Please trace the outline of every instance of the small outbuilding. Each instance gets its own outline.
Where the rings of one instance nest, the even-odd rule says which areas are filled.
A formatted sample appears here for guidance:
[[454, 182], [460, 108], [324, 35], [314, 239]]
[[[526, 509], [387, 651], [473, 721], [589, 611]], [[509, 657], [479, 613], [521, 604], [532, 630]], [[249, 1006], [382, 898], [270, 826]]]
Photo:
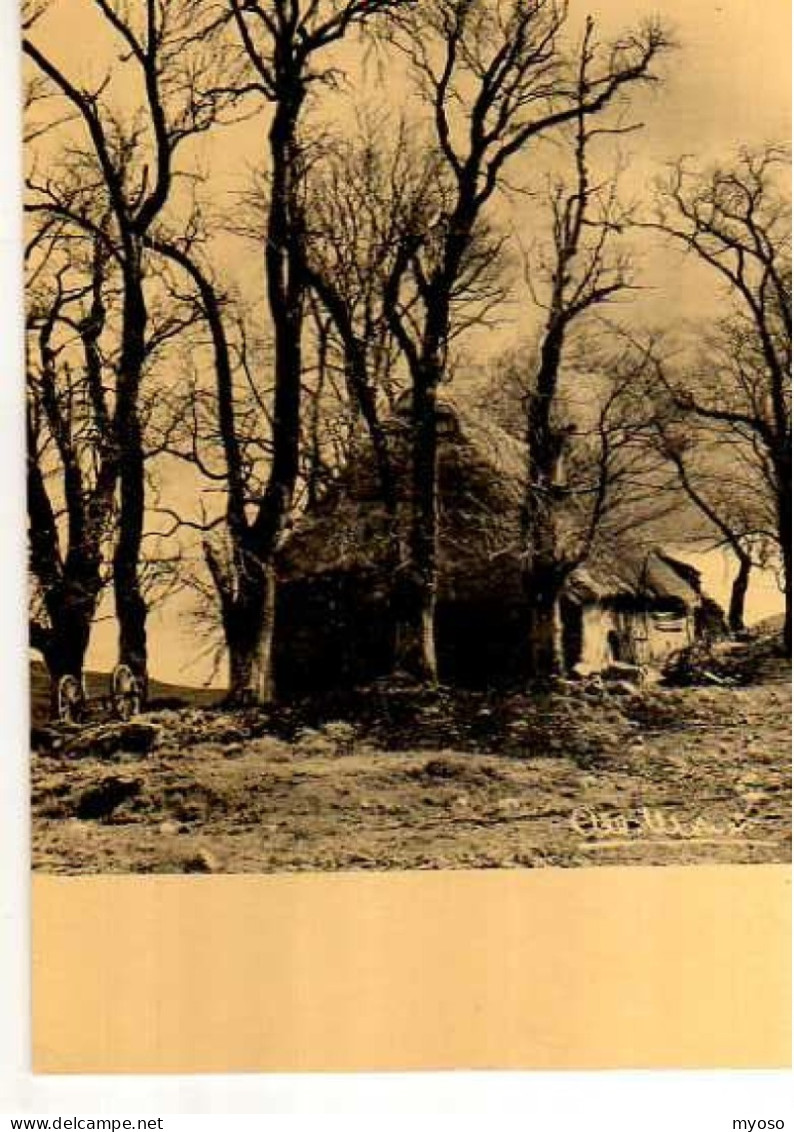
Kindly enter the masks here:
[[[406, 549], [410, 518], [407, 422], [397, 412], [386, 428], [397, 493], [396, 516], [386, 510], [370, 443], [363, 437], [327, 494], [300, 519], [281, 553], [275, 678], [283, 695], [366, 684], [393, 672], [396, 624], [392, 601], [395, 574], [407, 559]], [[437, 644], [440, 679], [445, 683], [471, 687], [518, 685], [528, 677], [527, 624], [520, 555], [525, 466], [522, 444], [480, 414], [445, 400], [439, 407], [439, 514]], [[565, 667], [597, 672], [616, 662], [653, 665], [696, 639], [703, 600], [699, 573], [660, 548], [602, 554], [570, 576], [561, 605]]]
[[567, 583], [561, 610], [566, 666], [581, 673], [598, 672], [617, 663], [659, 668], [671, 654], [694, 643], [701, 631], [705, 601], [698, 571], [659, 548], [619, 555], [609, 564], [589, 563], [576, 571]]

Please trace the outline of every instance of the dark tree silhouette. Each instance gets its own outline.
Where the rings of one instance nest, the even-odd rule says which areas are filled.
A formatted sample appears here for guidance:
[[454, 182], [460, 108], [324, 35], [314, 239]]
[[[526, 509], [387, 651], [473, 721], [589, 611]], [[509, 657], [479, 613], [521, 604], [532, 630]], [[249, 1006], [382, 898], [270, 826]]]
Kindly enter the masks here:
[[591, 23], [577, 57], [571, 58], [566, 46], [568, 6], [555, 0], [517, 1], [506, 4], [485, 0], [435, 0], [404, 12], [393, 38], [408, 58], [432, 122], [441, 167], [439, 209], [428, 229], [403, 251], [404, 275], [420, 298], [421, 314], [411, 305], [409, 317], [396, 289], [389, 316], [411, 373], [413, 412], [413, 515], [410, 568], [405, 575], [403, 664], [420, 679], [433, 682], [437, 676], [434, 625], [436, 594], [437, 496], [436, 393], [445, 375], [456, 300], [467, 284], [477, 287], [498, 259], [499, 242], [486, 232], [487, 209], [513, 162], [540, 138], [569, 124], [593, 119], [621, 101], [632, 85], [652, 81], [654, 62], [669, 43], [663, 28], [652, 22], [610, 44], [599, 44]]
[[118, 280], [103, 240], [61, 240], [58, 228], [36, 233], [28, 248], [36, 266], [30, 269], [27, 320], [27, 475], [30, 565], [39, 602], [30, 622], [30, 645], [42, 653], [51, 678], [52, 708], [56, 709], [58, 681], [67, 674], [80, 678], [98, 601], [107, 579], [106, 558], [113, 530], [113, 514], [120, 463], [117, 401], [111, 396], [114, 352], [107, 353], [106, 328], [118, 300]]
[[[728, 436], [711, 422], [699, 419], [677, 408], [671, 397], [664, 397], [655, 416], [653, 430], [661, 455], [675, 469], [676, 481], [683, 494], [705, 521], [705, 531], [698, 530], [692, 541], [705, 548], [729, 548], [736, 560], [736, 573], [732, 584], [727, 617], [729, 629], [735, 633], [745, 630], [745, 607], [751, 575], [754, 568], [768, 566], [776, 540], [774, 533], [775, 516], [770, 511], [765, 486], [760, 483], [750, 450], [742, 436]], [[656, 362], [657, 373], [664, 374], [664, 361]], [[670, 384], [665, 375], [660, 382], [664, 391]], [[726, 478], [725, 470], [728, 460], [731, 465], [731, 476]]]
[[139, 409], [140, 390], [147, 353], [148, 309], [146, 291], [145, 240], [169, 202], [179, 165], [179, 152], [187, 140], [210, 129], [244, 94], [233, 54], [223, 47], [217, 13], [197, 0], [149, 0], [135, 5], [122, 0], [95, 0], [98, 13], [116, 36], [121, 48], [121, 66], [130, 70], [131, 89], [141, 89], [141, 100], [125, 119], [117, 113], [110, 89], [111, 72], [88, 89], [37, 44], [37, 16], [47, 16], [44, 6], [27, 20], [22, 49], [35, 68], [65, 104], [89, 143], [75, 142], [72, 167], [79, 175], [71, 180], [71, 191], [64, 195], [62, 179], [29, 177], [27, 211], [67, 219], [89, 233], [99, 234], [95, 218], [98, 195], [112, 217], [112, 227], [101, 233], [117, 263], [122, 285], [120, 348], [118, 361], [117, 414], [124, 440], [119, 455], [120, 495], [118, 530], [114, 555], [113, 580], [119, 631], [119, 656], [145, 684], [147, 676], [146, 602], [141, 590], [140, 568], [145, 506], [145, 451]]
[[263, 241], [267, 305], [273, 338], [273, 403], [272, 454], [268, 479], [252, 517], [240, 526], [232, 566], [239, 574], [228, 587], [233, 607], [233, 616], [240, 629], [232, 692], [237, 700], [268, 701], [273, 695], [273, 641], [276, 601], [275, 557], [284, 536], [293, 506], [300, 470], [303, 364], [302, 351], [307, 299], [303, 211], [301, 205], [305, 161], [298, 130], [311, 89], [334, 81], [336, 72], [329, 61], [323, 70], [322, 55], [355, 30], [401, 6], [401, 0], [249, 0], [228, 0], [228, 10], [252, 72], [251, 84], [273, 108], [267, 137], [268, 193]]
[[652, 226], [669, 235], [711, 271], [716, 285], [721, 284], [732, 306], [732, 312], [700, 335], [707, 340], [706, 354], [664, 381], [678, 411], [688, 414], [698, 426], [711, 425], [709, 436], [722, 435], [726, 453], [736, 451], [737, 444], [767, 502], [771, 523], [761, 528], [771, 533], [779, 551], [786, 605], [784, 636], [787, 649], [791, 646], [791, 280], [790, 201], [786, 183], [791, 154], [783, 147], [769, 147], [759, 150], [743, 149], [734, 160], [709, 171], [696, 170], [681, 160], [660, 190], [660, 215]]

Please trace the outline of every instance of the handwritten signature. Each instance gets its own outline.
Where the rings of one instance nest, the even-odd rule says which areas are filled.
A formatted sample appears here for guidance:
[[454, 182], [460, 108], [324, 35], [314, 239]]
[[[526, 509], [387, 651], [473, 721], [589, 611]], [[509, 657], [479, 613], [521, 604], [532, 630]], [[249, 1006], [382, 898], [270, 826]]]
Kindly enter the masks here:
[[718, 842], [740, 841], [748, 844], [757, 828], [756, 818], [745, 809], [719, 818], [703, 813], [685, 816], [643, 805], [627, 811], [601, 810], [588, 806], [577, 807], [570, 815], [571, 828], [584, 839], [585, 846], [594, 847], [610, 844], [623, 844], [638, 840]]

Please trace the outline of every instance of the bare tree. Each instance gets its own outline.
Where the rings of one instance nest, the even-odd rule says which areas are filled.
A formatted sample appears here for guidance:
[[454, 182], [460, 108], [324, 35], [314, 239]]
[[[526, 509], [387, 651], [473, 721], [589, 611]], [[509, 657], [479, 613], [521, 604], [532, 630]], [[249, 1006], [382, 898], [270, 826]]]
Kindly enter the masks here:
[[303, 500], [298, 492], [298, 509], [315, 507], [332, 486], [350, 458], [360, 432], [361, 411], [355, 397], [351, 397], [350, 370], [343, 343], [327, 310], [313, 289], [308, 296], [310, 319], [307, 356], [305, 360], [303, 394], [306, 410], [303, 414], [302, 433], [302, 467], [301, 480], [305, 488]]
[[781, 562], [786, 606], [784, 638], [788, 649], [791, 644], [791, 281], [790, 202], [785, 179], [791, 156], [784, 147], [767, 147], [760, 150], [743, 149], [733, 161], [709, 171], [696, 170], [681, 160], [660, 190], [660, 217], [651, 225], [670, 236], [710, 269], [731, 306], [730, 312], [709, 330], [707, 350], [692, 352], [696, 360], [673, 377], [668, 372], [665, 385], [678, 410], [690, 415], [693, 421], [710, 426], [709, 437], [722, 436], [726, 452], [740, 450], [765, 494]]
[[179, 169], [178, 154], [187, 140], [210, 129], [245, 90], [238, 80], [234, 58], [222, 45], [217, 14], [202, 0], [147, 0], [139, 5], [123, 0], [96, 0], [97, 11], [119, 40], [122, 66], [130, 69], [132, 88], [142, 90], [141, 102], [125, 117], [115, 111], [111, 87], [112, 71], [90, 89], [69, 74], [37, 44], [37, 19], [29, 19], [23, 41], [24, 53], [68, 109], [88, 140], [88, 147], [74, 146], [68, 192], [64, 193], [64, 181], [35, 173], [28, 179], [28, 211], [67, 219], [89, 233], [99, 234], [95, 218], [98, 196], [114, 222], [102, 235], [118, 266], [123, 286], [117, 392], [118, 425], [123, 441], [120, 447], [120, 508], [113, 574], [121, 662], [128, 664], [145, 685], [147, 673], [146, 605], [141, 589], [139, 571], [145, 512], [145, 459], [138, 398], [147, 354], [148, 313], [146, 291], [145, 240], [169, 201]]
[[[107, 232], [113, 227], [110, 215], [99, 217], [94, 235], [71, 221], [40, 212], [26, 246], [27, 280], [28, 498], [31, 569], [39, 602], [31, 627], [31, 642], [43, 653], [53, 679], [53, 691], [61, 675], [80, 675], [100, 594], [113, 579], [113, 546], [118, 524], [118, 494], [124, 439], [118, 384], [123, 281]], [[170, 344], [181, 336], [195, 319], [195, 313], [151, 296], [144, 352], [144, 371], [159, 369]], [[141, 533], [149, 546], [139, 566], [141, 597], [149, 609], [173, 587], [178, 560], [154, 528]], [[138, 410], [143, 436], [169, 430], [167, 399], [149, 385], [139, 395]], [[143, 447], [149, 497], [158, 494], [153, 465], [160, 449], [147, 438]]]
[[370, 446], [387, 521], [383, 566], [389, 578], [390, 620], [399, 644], [404, 561], [404, 526], [399, 504], [405, 498], [404, 429], [395, 429], [395, 409], [407, 386], [404, 358], [393, 329], [393, 305], [398, 294], [403, 319], [410, 319], [411, 306], [420, 307], [419, 293], [408, 295], [404, 282], [406, 257], [427, 234], [427, 225], [439, 211], [440, 169], [438, 156], [414, 137], [416, 124], [389, 112], [363, 114], [356, 135], [322, 139], [322, 159], [312, 163], [307, 175], [305, 213], [307, 282], [327, 314], [332, 332], [331, 346], [341, 355], [345, 390], [353, 418], [352, 442], [360, 438], [362, 422]]
[[[729, 548], [736, 560], [737, 567], [732, 585], [727, 617], [729, 630], [740, 633], [745, 627], [745, 606], [752, 570], [769, 565], [776, 539], [774, 534], [775, 518], [768, 505], [767, 493], [759, 482], [751, 450], [742, 436], [727, 434], [709, 421], [700, 420], [679, 409], [668, 398], [660, 405], [653, 424], [653, 433], [657, 438], [661, 455], [675, 470], [678, 484], [684, 495], [705, 521], [705, 530], [698, 530], [691, 538], [694, 544], [707, 549]], [[731, 467], [731, 477], [726, 477], [725, 470], [728, 461]], [[665, 363], [658, 360], [657, 372]]]
[[476, 288], [484, 271], [486, 278], [497, 257], [498, 245], [486, 232], [486, 210], [514, 160], [539, 138], [572, 123], [583, 123], [621, 102], [629, 87], [652, 80], [654, 63], [669, 41], [661, 27], [652, 22], [610, 44], [600, 45], [590, 22], [577, 58], [571, 60], [564, 43], [568, 15], [567, 4], [553, 0], [499, 2], [495, 0], [437, 0], [406, 12], [394, 40], [409, 59], [433, 123], [436, 145], [446, 173], [439, 212], [430, 226], [431, 237], [419, 233], [404, 253], [405, 278], [410, 280], [422, 303], [421, 317], [400, 304], [396, 288], [391, 311], [392, 327], [407, 360], [413, 389], [413, 515], [410, 568], [407, 574], [403, 663], [421, 679], [435, 681], [437, 673], [434, 636], [436, 589], [437, 497], [436, 394], [446, 370], [448, 346], [455, 320], [455, 302], [467, 280]]
[[67, 674], [80, 678], [99, 597], [108, 578], [106, 559], [113, 528], [113, 515], [120, 460], [116, 429], [118, 408], [112, 395], [115, 354], [106, 332], [118, 299], [118, 279], [103, 240], [62, 239], [52, 228], [31, 241], [40, 253], [30, 271], [27, 320], [27, 475], [30, 565], [39, 600], [30, 624], [30, 644], [43, 654], [51, 679], [52, 707], [56, 708], [58, 681]]
[[[229, 692], [232, 700], [245, 700], [250, 693], [251, 665], [261, 633], [261, 623], [251, 616], [251, 592], [260, 576], [260, 563], [249, 549], [252, 533], [248, 510], [254, 488], [251, 464], [246, 451], [246, 436], [236, 404], [234, 347], [227, 325], [227, 299], [202, 260], [200, 239], [178, 241], [162, 235], [149, 241], [151, 249], [180, 268], [194, 288], [197, 309], [210, 334], [214, 387], [209, 414], [217, 422], [217, 430], [210, 428], [210, 447], [220, 449], [222, 456], [220, 467], [214, 471], [203, 455], [197, 413], [197, 398], [194, 390], [186, 407], [193, 420], [192, 428], [188, 423], [190, 449], [183, 457], [196, 466], [205, 477], [217, 483], [223, 494], [226, 509], [223, 515], [226, 555], [219, 552], [217, 542], [205, 536], [218, 525], [213, 518], [200, 524], [205, 558], [220, 602], [222, 623], [230, 664]], [[177, 450], [172, 446], [166, 449], [174, 454]], [[246, 360], [238, 349], [238, 359]]]
[[[608, 423], [616, 407], [626, 409], [630, 382], [619, 381], [610, 389], [598, 419], [602, 444], [597, 474], [591, 489], [592, 511], [585, 525], [587, 533], [574, 550], [563, 550], [560, 527], [579, 488], [569, 482], [570, 419], [560, 408], [565, 357], [574, 336], [597, 310], [633, 288], [633, 265], [620, 240], [629, 216], [619, 197], [619, 168], [600, 180], [593, 171], [593, 143], [604, 135], [620, 134], [632, 128], [591, 124], [584, 112], [589, 71], [593, 63], [595, 27], [588, 19], [581, 48], [577, 83], [580, 112], [569, 132], [573, 175], [554, 178], [550, 193], [550, 238], [545, 249], [527, 260], [527, 280], [535, 301], [545, 312], [536, 365], [525, 403], [526, 490], [523, 514], [524, 585], [529, 611], [530, 670], [542, 678], [560, 672], [563, 664], [559, 595], [570, 573], [587, 559], [606, 510], [608, 470], [613, 454]], [[585, 372], [580, 383], [582, 393], [597, 377]], [[632, 374], [641, 378], [644, 361]]]
[[303, 372], [302, 343], [306, 312], [306, 281], [303, 222], [300, 201], [305, 162], [298, 130], [307, 99], [314, 86], [332, 83], [337, 73], [330, 62], [323, 68], [320, 59], [329, 49], [371, 20], [402, 5], [400, 0], [230, 0], [227, 9], [253, 73], [252, 83], [272, 108], [267, 146], [269, 190], [263, 240], [267, 306], [273, 334], [273, 406], [272, 455], [268, 480], [249, 523], [241, 530], [238, 563], [244, 566], [234, 586], [235, 608], [246, 633], [246, 647], [240, 651], [234, 691], [237, 698], [265, 702], [274, 694], [272, 657], [276, 593], [275, 556], [282, 541], [294, 503], [300, 467]]
[[[186, 381], [176, 395], [167, 417], [179, 422], [173, 430], [166, 429], [159, 450], [193, 465], [221, 505], [198, 519], [188, 519], [170, 509], [175, 529], [191, 529], [201, 534], [204, 558], [220, 611], [213, 628], [220, 629], [229, 663], [229, 695], [232, 702], [248, 699], [247, 671], [255, 644], [250, 635], [261, 630], [239, 598], [248, 574], [260, 566], [247, 552], [250, 528], [267, 482], [272, 454], [272, 391], [261, 389], [253, 374], [265, 361], [249, 340], [250, 313], [226, 290], [208, 260], [208, 237], [197, 215], [189, 237], [170, 238], [162, 234], [148, 241], [151, 250], [179, 269], [192, 288], [191, 300], [208, 334], [208, 343], [194, 333], [188, 349], [192, 368], [211, 374], [211, 389], [200, 381]], [[344, 358], [332, 361], [331, 319], [310, 295], [309, 299], [315, 324], [304, 348], [302, 394], [307, 407], [302, 419], [299, 455], [300, 472], [295, 485], [294, 511], [317, 502], [345, 462], [355, 435], [355, 420], [351, 419]], [[189, 583], [205, 600], [207, 596], [205, 581], [190, 574]], [[206, 365], [202, 359], [208, 345], [210, 358]]]
[[[528, 475], [525, 486], [520, 552], [524, 565], [524, 583], [530, 612], [529, 666], [533, 676], [543, 678], [564, 671], [561, 599], [567, 581], [579, 567], [612, 558], [630, 543], [633, 549], [656, 542], [659, 530], [684, 509], [664, 459], [648, 437], [657, 420], [657, 409], [648, 389], [655, 362], [655, 337], [642, 342], [608, 322], [582, 319], [570, 326], [556, 374], [553, 399], [544, 417], [551, 439], [544, 438], [554, 460], [533, 517], [540, 512], [536, 526], [527, 524]], [[522, 343], [500, 358], [481, 395], [482, 408], [527, 448], [527, 423], [535, 397], [545, 335], [541, 333], [539, 343]], [[542, 619], [536, 616], [539, 586], [546, 586]], [[542, 577], [536, 581], [531, 572], [538, 562]], [[528, 532], [533, 531], [533, 543], [527, 547]]]
[[[313, 147], [294, 211], [300, 221], [308, 319], [301, 351], [301, 415], [292, 511], [319, 501], [361, 437], [361, 421], [372, 445], [383, 501], [393, 519], [390, 564], [396, 570], [399, 557], [396, 480], [385, 417], [393, 410], [400, 384], [399, 355], [384, 308], [399, 247], [416, 232], [418, 208], [429, 177], [410, 141], [407, 124], [398, 125], [392, 146], [376, 140], [373, 123], [367, 122], [360, 138], [324, 137]], [[223, 532], [214, 518], [203, 525], [205, 556], [220, 603], [220, 620], [230, 660], [231, 698], [246, 699], [251, 689], [239, 686], [254, 647], [248, 635], [258, 625], [240, 599], [259, 572], [256, 557], [248, 548], [257, 504], [268, 482], [245, 456], [254, 435], [273, 437], [272, 393], [254, 380], [245, 325], [209, 263], [210, 248], [206, 220], [197, 212], [179, 236], [168, 238], [162, 233], [148, 241], [149, 247], [181, 270], [192, 286], [197, 306], [209, 332], [214, 387], [199, 426], [199, 389], [188, 389], [183, 403], [179, 456], [192, 464], [225, 495]], [[256, 240], [269, 213], [270, 177], [258, 175], [232, 221], [236, 234]], [[257, 399], [260, 411], [255, 422], [245, 419], [245, 392]], [[172, 437], [167, 451], [177, 454]], [[267, 463], [273, 456], [268, 439]]]
[[356, 416], [363, 421], [370, 439], [386, 510], [396, 515], [397, 485], [383, 417], [393, 409], [403, 381], [399, 353], [386, 308], [396, 273], [402, 272], [401, 251], [414, 236], [432, 181], [432, 172], [424, 155], [420, 155], [411, 142], [409, 122], [383, 114], [365, 119], [355, 137], [326, 140], [322, 159], [313, 163], [307, 175], [305, 218], [307, 280], [329, 317], [342, 357], [348, 398]]

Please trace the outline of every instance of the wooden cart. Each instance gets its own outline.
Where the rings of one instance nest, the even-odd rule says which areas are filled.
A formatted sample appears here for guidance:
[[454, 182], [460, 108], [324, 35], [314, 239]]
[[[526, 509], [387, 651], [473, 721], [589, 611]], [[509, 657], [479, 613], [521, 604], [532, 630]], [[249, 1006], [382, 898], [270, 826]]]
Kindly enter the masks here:
[[65, 675], [60, 678], [57, 689], [57, 712], [59, 722], [77, 724], [108, 718], [124, 721], [128, 720], [140, 712], [142, 705], [142, 692], [140, 682], [126, 664], [118, 664], [112, 672], [108, 695], [89, 697], [84, 683], [72, 675]]

